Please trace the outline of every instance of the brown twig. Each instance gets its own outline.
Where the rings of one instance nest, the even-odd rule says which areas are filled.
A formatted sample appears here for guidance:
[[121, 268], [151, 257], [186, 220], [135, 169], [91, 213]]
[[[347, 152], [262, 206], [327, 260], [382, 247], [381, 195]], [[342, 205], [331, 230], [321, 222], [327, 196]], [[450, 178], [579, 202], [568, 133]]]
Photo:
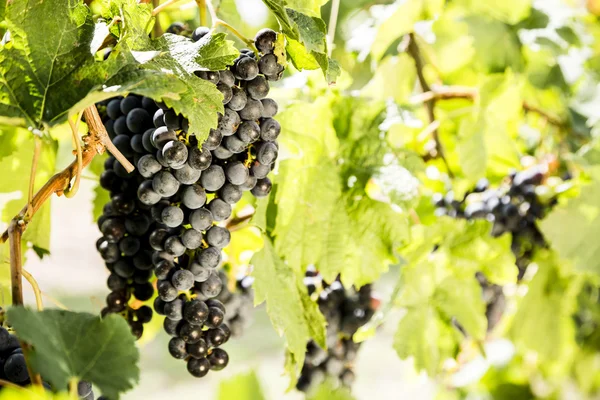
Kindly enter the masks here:
[[205, 0], [203, 1], [197, 0], [197, 3], [200, 8], [202, 2], [208, 11], [211, 18], [212, 27], [211, 29], [212, 31], [216, 30], [220, 25], [227, 29], [236, 36], [242, 41], [249, 47], [256, 52], [257, 51], [254, 45], [254, 41], [245, 37], [242, 33], [225, 21], [219, 18], [217, 14], [216, 10], [211, 0]]
[[565, 128], [566, 123], [559, 118], [555, 116], [550, 114], [544, 110], [543, 110], [537, 106], [531, 104], [525, 101], [523, 103], [523, 109], [527, 112], [532, 112], [538, 114], [550, 124], [561, 128]]
[[34, 192], [35, 179], [39, 158], [41, 152], [42, 140], [38, 136], [34, 134], [34, 139], [35, 143], [34, 152], [30, 174], [30, 178], [28, 190], [28, 210], [27, 214], [29, 214], [31, 210], [31, 204]]
[[[423, 92], [432, 92], [431, 88], [427, 82], [424, 73], [424, 63], [414, 33], [409, 33], [409, 41], [407, 50], [408, 54], [414, 59], [418, 79]], [[448, 175], [452, 178], [454, 177], [444, 153], [444, 150], [439, 137], [438, 129], [437, 128], [432, 131], [432, 135], [437, 153], [444, 163], [448, 171]], [[434, 97], [425, 101], [425, 105], [427, 112], [430, 125], [435, 122], [435, 97]]]
[[[46, 183], [33, 197], [30, 208], [31, 214], [26, 214], [30, 205], [26, 205], [16, 217], [11, 221], [12, 230], [18, 233], [24, 231], [27, 224], [33, 216], [53, 194], [62, 195], [65, 189], [69, 187], [71, 179], [77, 175], [79, 162], [75, 160], [70, 165], [60, 172], [51, 177]], [[121, 162], [125, 161], [124, 168], [134, 168], [119, 151], [112, 144], [104, 127], [95, 106], [91, 106], [84, 111], [85, 118], [89, 128], [89, 133], [83, 137], [84, 147], [82, 151], [82, 157], [81, 162], [82, 168], [88, 166], [96, 155], [104, 152], [105, 147]], [[0, 236], [0, 242], [4, 242], [8, 239], [11, 227]]]
[[430, 91], [424, 92], [411, 97], [409, 100], [409, 104], [420, 104], [427, 101], [436, 100], [461, 99], [465, 99], [475, 101], [478, 97], [478, 92], [477, 88], [461, 86], [447, 86], [431, 85]]
[[165, 2], [159, 5], [154, 5], [154, 9], [152, 12], [152, 16], [155, 16], [163, 10], [168, 7], [176, 3], [181, 0], [166, 0]]
[[21, 346], [26, 363], [27, 369], [33, 385], [41, 386], [43, 385], [42, 380], [40, 374], [34, 374], [32, 369], [31, 368], [29, 360], [30, 358], [30, 349], [31, 349], [30, 345], [26, 343], [21, 341]]
[[[22, 219], [14, 218], [10, 223], [7, 233], [9, 238], [10, 252], [11, 280], [12, 305], [18, 305], [23, 304], [22, 277], [22, 235], [25, 228], [25, 224]], [[28, 205], [22, 212], [27, 212]]]

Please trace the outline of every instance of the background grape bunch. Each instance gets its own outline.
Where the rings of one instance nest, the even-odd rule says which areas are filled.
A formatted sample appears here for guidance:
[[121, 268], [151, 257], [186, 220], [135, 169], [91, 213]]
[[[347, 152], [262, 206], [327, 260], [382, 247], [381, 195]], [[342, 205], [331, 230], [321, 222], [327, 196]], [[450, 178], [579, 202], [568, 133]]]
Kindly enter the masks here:
[[347, 387], [351, 386], [355, 378], [353, 366], [360, 344], [353, 341], [352, 337], [361, 326], [368, 322], [373, 315], [378, 304], [372, 292], [372, 285], [368, 284], [357, 290], [353, 288], [346, 289], [338, 278], [329, 285], [314, 268], [308, 268], [304, 281], [310, 294], [318, 297], [318, 305], [327, 322], [327, 350], [324, 350], [312, 340], [307, 344], [306, 357], [301, 373], [296, 386], [298, 390], [306, 392], [322, 382], [327, 378], [332, 379]]
[[[127, 319], [135, 336], [141, 337], [143, 325], [152, 319], [152, 309], [143, 303], [153, 297], [155, 287], [150, 283], [155, 275], [157, 296], [154, 301], [154, 312], [165, 316], [164, 329], [172, 337], [167, 348], [174, 358], [186, 360], [188, 372], [196, 377], [203, 377], [211, 370], [221, 370], [229, 363], [229, 355], [219, 347], [228, 341], [232, 333], [226, 321], [235, 324], [236, 333], [242, 327], [241, 306], [236, 305], [230, 318], [225, 307], [235, 296], [224, 291], [223, 275], [218, 269], [222, 260], [222, 249], [230, 243], [231, 235], [225, 224], [232, 214], [232, 208], [247, 190], [257, 197], [267, 196], [272, 189], [268, 176], [278, 155], [277, 139], [281, 129], [274, 117], [278, 110], [276, 102], [268, 97], [269, 81], [280, 80], [284, 71], [273, 52], [278, 35], [268, 28], [256, 34], [255, 45], [261, 55], [244, 48], [231, 67], [222, 71], [195, 71], [196, 76], [214, 84], [223, 95], [224, 113], [219, 115], [219, 123], [203, 143], [199, 143], [186, 120], [163, 104], [157, 104], [149, 99], [133, 95], [105, 102], [105, 126], [114, 144], [137, 168], [130, 174], [115, 160], [109, 157], [101, 177], [101, 186], [111, 193], [111, 202], [106, 205], [98, 223], [103, 236], [98, 240], [97, 247], [111, 273], [107, 283], [110, 290], [103, 313], [122, 313]], [[210, 32], [206, 27], [198, 27], [191, 35], [193, 41], [199, 41]], [[248, 293], [248, 286], [241, 283], [242, 291]]]

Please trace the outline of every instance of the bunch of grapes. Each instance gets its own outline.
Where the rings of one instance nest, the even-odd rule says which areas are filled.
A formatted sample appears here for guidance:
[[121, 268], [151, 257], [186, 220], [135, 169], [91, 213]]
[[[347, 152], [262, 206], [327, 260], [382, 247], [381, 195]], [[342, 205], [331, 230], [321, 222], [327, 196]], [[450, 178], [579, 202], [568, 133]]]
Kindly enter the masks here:
[[485, 219], [493, 223], [491, 235], [497, 238], [507, 232], [512, 236], [511, 249], [516, 257], [519, 270], [519, 279], [522, 278], [536, 248], [546, 247], [546, 243], [537, 226], [537, 221], [545, 216], [547, 212], [556, 202], [556, 196], [544, 201], [549, 189], [543, 183], [547, 170], [546, 166], [538, 165], [523, 171], [509, 175], [506, 180], [507, 184], [495, 189], [489, 187], [489, 182], [485, 179], [480, 180], [473, 190], [469, 191], [461, 200], [456, 200], [452, 191], [443, 196], [439, 194], [434, 197], [438, 215], [446, 215], [457, 218], [464, 218], [468, 220]]
[[[31, 381], [22, 348], [17, 336], [11, 333], [4, 327], [0, 325], [0, 379], [24, 387], [30, 385]], [[78, 397], [83, 400], [94, 400], [95, 397], [90, 383], [85, 381], [78, 382]], [[47, 382], [43, 382], [43, 386], [48, 390], [53, 391], [53, 388]], [[0, 384], [0, 392], [4, 386]], [[100, 397], [98, 400], [104, 399], [104, 397]]]
[[319, 308], [327, 321], [327, 351], [321, 348], [312, 340], [307, 345], [306, 358], [296, 388], [305, 392], [322, 381], [327, 377], [338, 380], [341, 384], [348, 387], [353, 384], [355, 377], [352, 367], [360, 345], [352, 340], [353, 334], [371, 318], [374, 313], [377, 302], [373, 298], [371, 285], [366, 285], [357, 290], [344, 288], [339, 278], [329, 284], [324, 281], [317, 271], [309, 269], [304, 280], [310, 294], [318, 295], [318, 302]]
[[253, 311], [253, 293], [252, 286], [254, 278], [252, 277], [243, 275], [237, 278], [235, 284], [235, 290], [231, 291], [229, 288], [227, 275], [221, 271], [221, 278], [224, 283], [223, 290], [216, 298], [223, 303], [227, 309], [227, 313], [225, 317], [225, 321], [230, 329], [233, 337], [240, 337], [251, 321], [250, 317]]
[[577, 310], [573, 317], [576, 328], [576, 339], [578, 343], [595, 351], [600, 349], [600, 316], [600, 286], [596, 284], [586, 283], [577, 297]]
[[[196, 71], [196, 76], [214, 84], [223, 95], [224, 113], [219, 115], [218, 127], [201, 144], [190, 130], [188, 120], [163, 104], [133, 95], [113, 99], [105, 104], [107, 118], [104, 122], [113, 143], [138, 169], [128, 174], [118, 162], [109, 161], [101, 178], [101, 185], [111, 192], [111, 200], [99, 222], [103, 237], [97, 243], [111, 273], [106, 312], [124, 313], [137, 337], [141, 336], [143, 324], [152, 318], [152, 310], [148, 306], [132, 307], [151, 298], [154, 291], [151, 285], [148, 290], [136, 289], [155, 276], [157, 296], [154, 302], [154, 312], [166, 316], [163, 329], [172, 336], [168, 348], [172, 356], [186, 361], [188, 370], [194, 377], [203, 377], [211, 370], [221, 370], [228, 364], [229, 356], [220, 346], [228, 341], [232, 333], [226, 322], [226, 306], [219, 299], [225, 285], [218, 270], [222, 257], [222, 249], [230, 243], [231, 235], [225, 224], [232, 214], [232, 208], [247, 190], [257, 197], [267, 196], [271, 190], [271, 182], [267, 176], [272, 169], [278, 154], [279, 123], [274, 119], [278, 109], [277, 103], [268, 97], [269, 82], [282, 78], [283, 69], [273, 52], [277, 36], [275, 32], [267, 29], [259, 32], [254, 40], [260, 56], [249, 50], [243, 50], [232, 66], [224, 71]], [[192, 33], [192, 40], [200, 40], [210, 31], [201, 26]], [[140, 302], [131, 301], [132, 296]]]

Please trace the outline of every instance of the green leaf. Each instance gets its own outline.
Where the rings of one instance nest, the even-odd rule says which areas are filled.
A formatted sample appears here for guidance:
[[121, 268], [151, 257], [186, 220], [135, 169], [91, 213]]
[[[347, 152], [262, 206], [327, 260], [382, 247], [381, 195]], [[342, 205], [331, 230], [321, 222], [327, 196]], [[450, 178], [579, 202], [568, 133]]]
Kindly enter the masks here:
[[392, 6], [387, 6], [391, 9], [385, 15], [389, 15], [377, 29], [377, 33], [371, 48], [371, 54], [375, 60], [380, 60], [383, 56], [391, 44], [400, 37], [413, 31], [413, 25], [420, 19], [422, 11], [422, 1], [404, 1]]
[[198, 42], [194, 42], [187, 38], [179, 35], [171, 34], [166, 33], [159, 39], [160, 43], [155, 43], [154, 47], [168, 54], [172, 59], [176, 60], [186, 72], [191, 74], [195, 71], [202, 70], [222, 70], [232, 64], [239, 54], [232, 41], [226, 39], [227, 35], [224, 33], [217, 33], [210, 36], [206, 36]]
[[234, 376], [234, 377], [220, 382], [219, 389], [218, 400], [265, 400], [259, 380], [254, 371], [250, 371], [250, 372]]
[[425, 370], [431, 377], [437, 372], [441, 362], [452, 355], [454, 347], [452, 328], [440, 320], [435, 309], [429, 305], [424, 304], [413, 308], [410, 308], [400, 321], [396, 332], [394, 338], [393, 346], [400, 358], [404, 359], [409, 357], [413, 357], [416, 370]]
[[267, 312], [276, 331], [281, 335], [285, 335], [288, 349], [291, 354], [290, 369], [293, 384], [304, 362], [307, 342], [312, 338], [321, 346], [325, 348], [325, 320], [319, 310], [317, 303], [310, 300], [302, 280], [302, 273], [284, 262], [277, 256], [269, 238], [264, 235], [264, 248], [252, 258], [251, 263], [254, 267], [253, 275], [256, 279], [254, 284], [255, 294], [255, 305], [266, 302]]
[[55, 388], [66, 388], [70, 379], [74, 377], [91, 382], [99, 388], [103, 395], [113, 399], [119, 399], [119, 394], [132, 388], [139, 378], [139, 369], [137, 365], [139, 358], [138, 351], [126, 321], [118, 315], [108, 315], [105, 319], [86, 313], [78, 313], [61, 310], [34, 311], [23, 307], [13, 307], [8, 310], [8, 319], [16, 331], [20, 339], [33, 346], [29, 358], [33, 369], [39, 373]]
[[508, 24], [515, 24], [529, 16], [532, 8], [532, 0], [508, 0], [489, 2], [483, 2], [475, 0], [463, 0], [459, 2], [464, 4], [467, 9], [474, 13], [482, 13]]
[[306, 397], [309, 400], [353, 400], [355, 399], [352, 395], [349, 389], [345, 387], [337, 387], [333, 385], [331, 381], [326, 381], [318, 387], [315, 392]]
[[313, 16], [320, 17], [320, 8], [330, 0], [286, 0], [287, 6], [295, 10], [299, 11], [308, 15]]
[[436, 289], [434, 296], [435, 302], [439, 310], [443, 312], [449, 320], [454, 317], [466, 331], [470, 335], [476, 339], [481, 340], [485, 338], [487, 328], [487, 324], [485, 312], [486, 308], [482, 298], [481, 288], [476, 279], [460, 279], [453, 277], [449, 277], [442, 282]]
[[[474, 65], [485, 72], [502, 72], [509, 68], [513, 71], [521, 71], [524, 66], [523, 56], [521, 52], [521, 42], [516, 32], [509, 26], [497, 20], [479, 15], [465, 18], [464, 21], [469, 25], [469, 33], [473, 40], [475, 50], [474, 59]], [[503, 46], [497, 46], [498, 43], [503, 43]]]
[[277, 19], [281, 27], [282, 32], [289, 38], [299, 40], [299, 33], [296, 26], [291, 22], [289, 18], [285, 6], [287, 1], [283, 0], [263, 0], [263, 2], [273, 13]]
[[576, 269], [583, 271], [589, 271], [600, 275], [600, 243], [596, 240], [600, 232], [600, 204], [598, 200], [600, 196], [600, 177], [596, 177], [590, 184], [582, 187], [580, 196], [571, 200], [565, 205], [555, 207], [547, 217], [539, 224], [544, 235], [561, 257], [572, 261]]
[[[569, 346], [574, 342], [574, 333], [572, 315], [575, 310], [575, 294], [570, 286], [571, 277], [561, 275], [557, 258], [548, 252], [544, 252], [535, 260], [539, 268], [530, 284], [526, 295], [520, 303], [511, 328], [511, 337], [517, 346], [530, 351], [535, 351], [542, 360], [558, 360], [565, 356]], [[544, 335], [539, 334], [544, 331]]]
[[369, 83], [363, 90], [365, 95], [379, 100], [385, 100], [392, 98], [399, 104], [406, 104], [409, 97], [413, 92], [416, 80], [416, 72], [414, 66], [414, 62], [410, 56], [406, 54], [401, 54], [398, 56], [388, 57], [381, 61], [372, 79]]
[[[436, 20], [432, 27], [437, 39], [431, 46], [432, 50], [430, 55], [433, 62], [442, 75], [446, 75], [454, 72], [470, 64], [475, 54], [474, 43], [474, 38], [469, 35], [469, 28], [468, 24], [462, 21], [447, 17]], [[456, 56], [460, 53], [460, 57]]]

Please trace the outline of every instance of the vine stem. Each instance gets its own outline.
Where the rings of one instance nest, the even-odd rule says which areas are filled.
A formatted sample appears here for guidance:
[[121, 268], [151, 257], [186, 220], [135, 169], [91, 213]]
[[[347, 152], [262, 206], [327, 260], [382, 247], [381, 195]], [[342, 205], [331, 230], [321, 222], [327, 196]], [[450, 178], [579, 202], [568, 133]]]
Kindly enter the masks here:
[[29, 361], [30, 357], [30, 345], [22, 341], [20, 342], [23, 353], [23, 355], [26, 361], [26, 364], [29, 375], [31, 378], [32, 384], [39, 386], [43, 386], [42, 381], [40, 374], [35, 374], [33, 370], [31, 369], [31, 365]]
[[206, 7], [206, 1], [204, 0], [196, 0], [199, 11], [199, 15], [200, 23], [201, 26], [207, 26], [208, 22], [207, 20]]
[[76, 377], [74, 377], [70, 379], [69, 384], [69, 394], [72, 399], [76, 400], [79, 398], [78, 393], [78, 387], [79, 379]]
[[42, 295], [41, 290], [37, 282], [31, 273], [24, 269], [22, 269], [22, 274], [25, 278], [30, 284], [34, 293], [36, 301], [36, 304], [38, 311], [42, 311], [44, 307], [43, 306]]
[[[424, 64], [422, 56], [416, 40], [416, 35], [412, 32], [408, 36], [409, 38], [407, 52], [413, 58], [415, 65], [418, 79], [423, 92], [430, 92], [431, 88], [428, 83], [424, 75]], [[445, 156], [444, 150], [439, 137], [439, 133], [437, 127], [431, 131], [432, 137], [435, 143], [436, 151], [437, 153], [444, 163], [448, 172], [449, 177], [454, 179], [454, 175]], [[432, 98], [424, 102], [427, 112], [430, 125], [436, 121], [435, 114], [435, 98]]]
[[27, 387], [22, 387], [16, 384], [6, 380], [0, 379], [0, 386], [5, 387], [10, 387], [19, 390], [19, 391], [24, 390], [30, 391], [30, 389], [25, 388]]
[[[11, 222], [7, 231], [9, 236], [10, 254], [11, 278], [11, 285], [12, 303], [18, 305], [23, 303], [22, 278], [22, 235], [24, 230], [25, 224], [23, 220], [14, 218]], [[28, 204], [25, 208], [26, 213], [29, 205]], [[31, 207], [33, 210], [33, 201]]]
[[71, 186], [65, 190], [65, 197], [70, 198], [74, 196], [77, 192], [80, 184], [82, 169], [83, 171], [82, 162], [82, 148], [81, 144], [79, 140], [78, 130], [78, 126], [81, 119], [82, 113], [79, 113], [75, 123], [69, 118], [68, 122], [69, 122], [71, 129], [73, 140], [73, 144], [75, 148], [76, 154], [76, 159], [78, 166], [76, 175], [75, 180]]
[[257, 52], [253, 40], [247, 38], [240, 32], [235, 28], [225, 21], [219, 18], [217, 14], [214, 6], [211, 0], [198, 0], [197, 3], [200, 8], [202, 1], [207, 9], [211, 18], [212, 26], [211, 31], [216, 30], [220, 25], [227, 29], [236, 36], [254, 51]]
[[159, 5], [155, 6], [155, 7], [152, 12], [152, 16], [155, 16], [163, 10], [168, 7], [176, 3], [181, 0], [168, 0], [163, 3]]
[[30, 176], [28, 191], [28, 207], [27, 214], [30, 214], [31, 210], [31, 204], [34, 192], [35, 178], [36, 173], [40, 155], [41, 151], [42, 141], [38, 135], [34, 134], [34, 139], [35, 143], [34, 152], [31, 169]]
[[332, 0], [332, 2], [329, 20], [328, 29], [328, 56], [330, 57], [333, 51], [333, 47], [336, 31], [340, 5], [340, 0]]

